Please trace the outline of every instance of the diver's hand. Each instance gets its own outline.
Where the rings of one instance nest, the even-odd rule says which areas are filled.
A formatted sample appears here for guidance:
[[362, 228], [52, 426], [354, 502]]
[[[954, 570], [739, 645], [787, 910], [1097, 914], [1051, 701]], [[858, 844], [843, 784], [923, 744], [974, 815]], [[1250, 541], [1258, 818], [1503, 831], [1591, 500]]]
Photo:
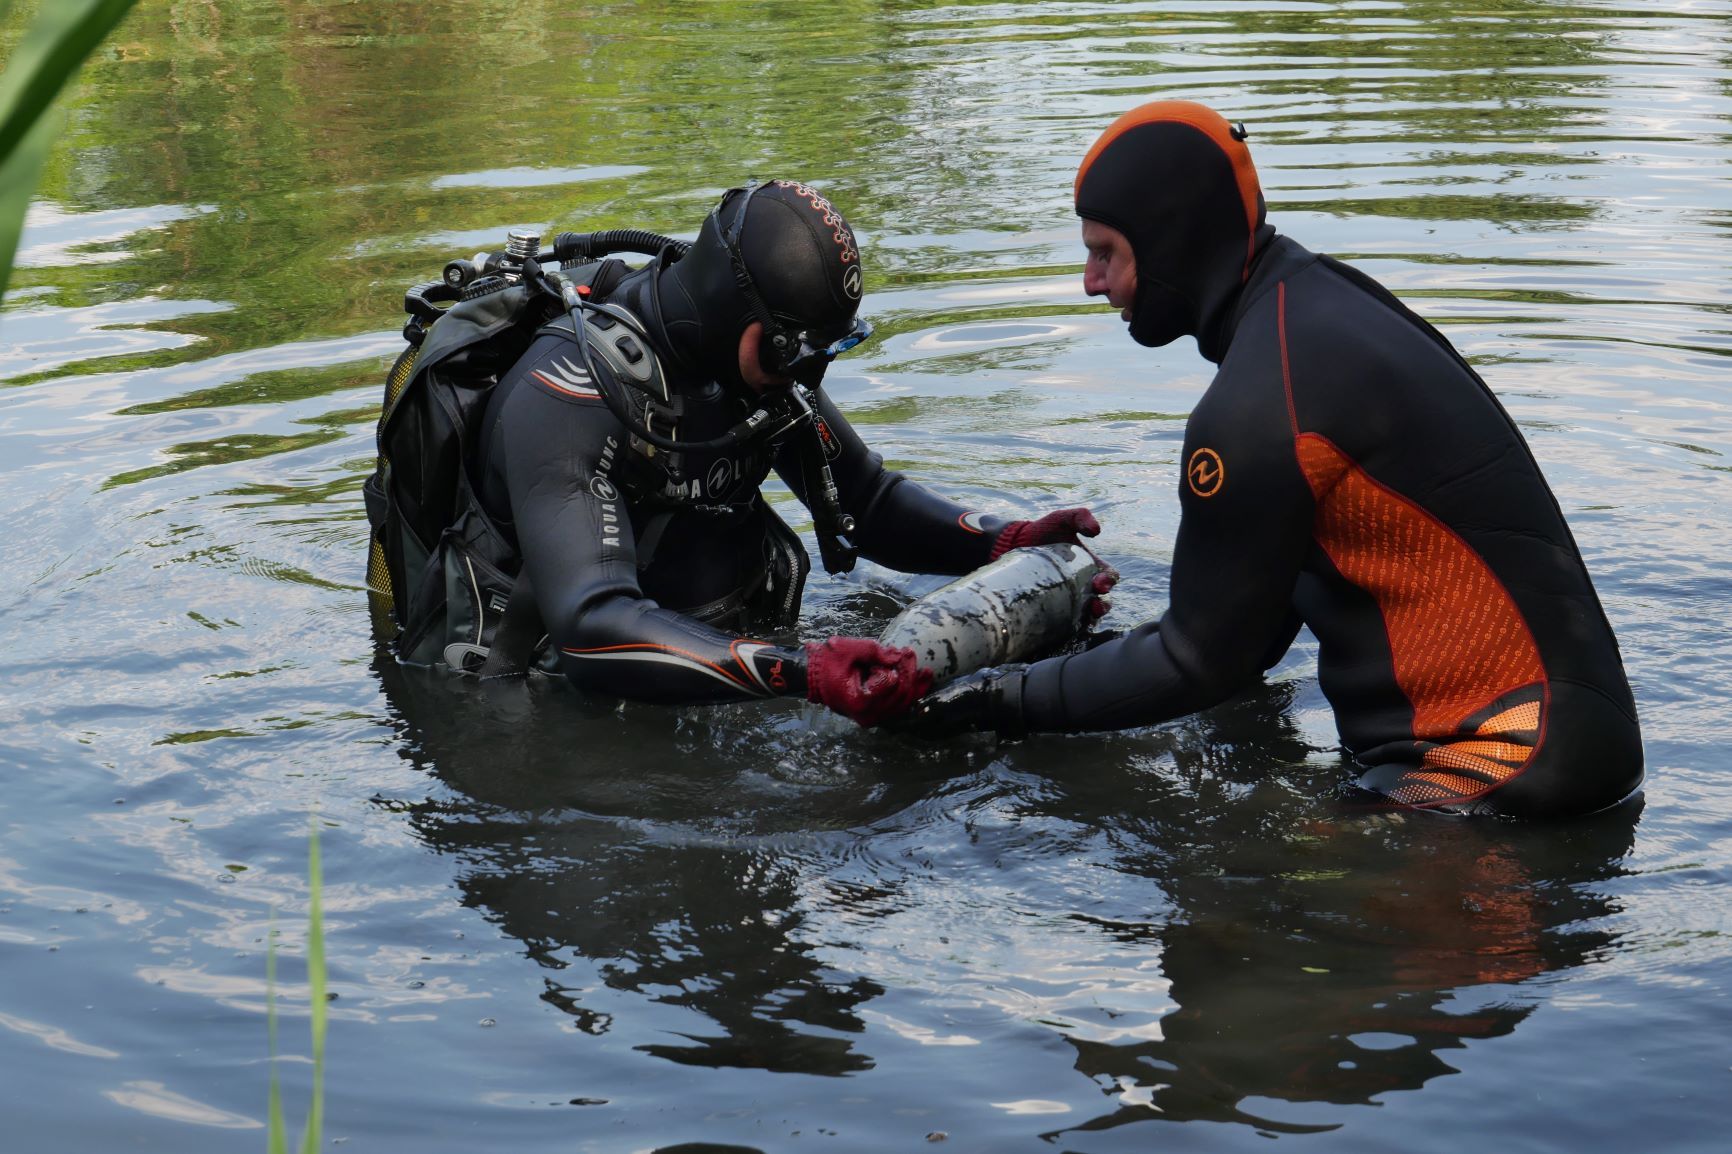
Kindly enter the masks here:
[[911, 649], [885, 646], [873, 640], [853, 637], [833, 637], [824, 642], [806, 643], [808, 698], [868, 727], [905, 713], [932, 685], [932, 672], [919, 666]]
[[1093, 595], [1084, 606], [1083, 623], [1085, 628], [1105, 615], [1111, 609], [1111, 603], [1104, 598], [1119, 581], [1119, 574], [1116, 569], [1105, 567], [1093, 577], [1091, 584]]
[[1012, 521], [1001, 528], [993, 543], [988, 560], [995, 560], [1012, 549], [1056, 543], [1080, 544], [1079, 537], [1094, 537], [1100, 533], [1100, 525], [1090, 510], [1084, 506], [1059, 510], [1032, 521]]
[[[997, 560], [1012, 549], [1058, 543], [1080, 545], [1080, 537], [1095, 537], [1100, 533], [1100, 525], [1090, 510], [1084, 506], [1055, 511], [1033, 521], [1012, 521], [1001, 528], [989, 553], [989, 560]], [[1104, 566], [1092, 581], [1093, 595], [1084, 607], [1083, 624], [1087, 625], [1105, 615], [1110, 610], [1110, 602], [1103, 598], [1119, 580], [1118, 571]]]
[[927, 739], [936, 739], [967, 731], [986, 731], [1012, 738], [1023, 737], [1027, 731], [1022, 705], [1027, 665], [1011, 665], [981, 670], [952, 682], [920, 700], [908, 714], [893, 725], [896, 731]]

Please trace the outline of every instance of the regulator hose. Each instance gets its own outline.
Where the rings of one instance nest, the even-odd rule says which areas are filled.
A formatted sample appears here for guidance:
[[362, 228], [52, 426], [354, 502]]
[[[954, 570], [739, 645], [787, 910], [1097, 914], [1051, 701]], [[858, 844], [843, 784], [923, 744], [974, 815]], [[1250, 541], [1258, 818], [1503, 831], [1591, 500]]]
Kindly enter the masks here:
[[570, 260], [584, 260], [619, 252], [632, 252], [656, 257], [666, 248], [672, 248], [676, 259], [685, 255], [691, 247], [689, 242], [680, 241], [645, 230], [637, 229], [618, 229], [585, 233], [561, 232], [555, 236], [552, 251], [542, 253], [542, 260], [555, 259], [562, 262]]
[[[571, 285], [548, 276], [536, 262], [525, 261], [523, 278], [562, 302], [572, 326], [569, 336], [578, 347], [580, 357], [606, 407], [636, 438], [669, 453], [729, 451], [755, 437], [776, 434], [812, 419], [812, 411], [798, 398], [791, 398], [791, 391], [760, 398], [758, 405], [747, 417], [717, 437], [699, 441], [682, 441], [656, 433], [628, 406], [610, 372], [598, 372], [592, 358], [582, 314], [586, 310], [606, 314], [636, 330], [645, 341], [650, 340], [630, 314], [607, 304], [588, 301]], [[639, 233], [646, 238], [655, 234]]]

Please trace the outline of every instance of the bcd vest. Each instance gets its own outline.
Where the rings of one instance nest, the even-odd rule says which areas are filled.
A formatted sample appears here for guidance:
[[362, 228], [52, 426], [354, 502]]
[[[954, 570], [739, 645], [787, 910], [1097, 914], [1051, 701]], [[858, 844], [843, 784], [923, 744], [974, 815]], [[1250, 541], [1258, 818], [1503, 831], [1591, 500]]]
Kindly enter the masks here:
[[[532, 601], [518, 581], [522, 558], [482, 507], [474, 483], [482, 420], [493, 390], [543, 330], [572, 325], [557, 301], [521, 283], [433, 310], [424, 301], [412, 302], [407, 346], [387, 373], [377, 435], [377, 467], [362, 487], [371, 533], [366, 579], [377, 633], [393, 642], [399, 659], [416, 664], [442, 663], [469, 672], [521, 672], [525, 664], [549, 673], [556, 667]], [[647, 425], [665, 428], [678, 416], [659, 357], [623, 323], [586, 314], [584, 322], [592, 369], [625, 386]], [[720, 625], [754, 601], [758, 619], [787, 628], [795, 620], [809, 561], [798, 537], [754, 494], [767, 517], [765, 577], [758, 584], [714, 605], [682, 610]], [[634, 471], [662, 491], [639, 548], [639, 569], [648, 565], [655, 540], [678, 504], [678, 487], [664, 471], [668, 459], [631, 437], [643, 467]], [[608, 262], [589, 262], [558, 274], [578, 286], [606, 279]], [[486, 662], [496, 640], [512, 654], [505, 664]], [[509, 616], [508, 640], [499, 632]]]

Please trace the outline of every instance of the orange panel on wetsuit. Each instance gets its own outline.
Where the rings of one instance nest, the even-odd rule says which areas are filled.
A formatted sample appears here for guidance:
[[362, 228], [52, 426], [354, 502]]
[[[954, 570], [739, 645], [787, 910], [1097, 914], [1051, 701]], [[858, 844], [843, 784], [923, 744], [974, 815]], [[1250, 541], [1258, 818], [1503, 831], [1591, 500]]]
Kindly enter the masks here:
[[[1408, 774], [1408, 785], [1391, 792], [1396, 800], [1418, 804], [1475, 795], [1516, 775], [1535, 752], [1545, 692], [1545, 672], [1528, 625], [1486, 562], [1457, 535], [1415, 504], [1381, 486], [1324, 437], [1307, 432], [1295, 438], [1299, 462], [1316, 500], [1315, 539], [1341, 575], [1374, 597], [1386, 627], [1396, 680], [1413, 707], [1413, 737], [1426, 744], [1422, 763], [1446, 772]], [[1495, 702], [1502, 707], [1495, 717], [1480, 722], [1478, 715]], [[1506, 699], [1523, 690], [1535, 699], [1511, 706]]]

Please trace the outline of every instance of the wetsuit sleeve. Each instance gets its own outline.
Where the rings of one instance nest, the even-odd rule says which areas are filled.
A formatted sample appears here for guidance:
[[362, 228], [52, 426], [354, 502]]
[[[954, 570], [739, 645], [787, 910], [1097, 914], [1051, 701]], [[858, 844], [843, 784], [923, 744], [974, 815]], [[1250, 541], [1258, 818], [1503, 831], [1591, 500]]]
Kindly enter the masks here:
[[1313, 500], [1296, 460], [1277, 350], [1272, 347], [1226, 363], [1190, 420], [1181, 459], [1181, 518], [1170, 575], [1169, 608], [1160, 619], [1083, 653], [1039, 662], [1029, 668], [1023, 703], [1024, 721], [1032, 731], [1081, 731], [1151, 724], [1213, 705], [1235, 694], [1281, 657], [1298, 629], [1291, 598], [1311, 537]]
[[637, 580], [635, 541], [627, 506], [609, 476], [615, 455], [622, 452], [627, 435], [558, 350], [518, 369], [527, 375], [506, 400], [500, 417], [506, 477], [519, 548], [544, 622], [565, 674], [580, 689], [634, 700], [695, 704], [781, 695], [806, 696], [804, 653], [726, 634], [644, 598]]
[[[903, 572], [962, 575], [987, 563], [994, 538], [1007, 521], [1001, 518], [975, 513], [885, 467], [882, 457], [869, 449], [826, 394], [818, 394], [819, 433], [844, 509], [857, 523], [851, 539], [865, 557], [881, 565]], [[776, 470], [799, 498], [811, 508], [808, 492], [817, 482], [806, 477], [797, 437], [791, 437], [775, 459]]]

